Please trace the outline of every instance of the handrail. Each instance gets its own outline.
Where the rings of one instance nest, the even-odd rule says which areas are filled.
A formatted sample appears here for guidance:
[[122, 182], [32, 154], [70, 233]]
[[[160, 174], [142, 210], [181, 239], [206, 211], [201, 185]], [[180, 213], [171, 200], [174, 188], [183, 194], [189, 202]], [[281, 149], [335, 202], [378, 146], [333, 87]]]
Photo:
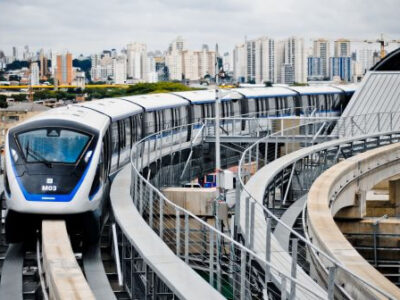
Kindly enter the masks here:
[[[144, 138], [133, 145], [131, 156], [131, 164], [134, 177], [139, 178], [140, 182], [140, 185], [145, 185], [162, 200], [160, 203], [167, 204], [172, 207], [175, 211], [180, 212], [176, 214], [187, 216], [194, 220], [200, 224], [219, 239], [227, 241], [247, 256], [253, 257], [253, 258], [266, 267], [268, 267], [279, 276], [295, 284], [311, 295], [319, 299], [324, 297], [305, 286], [297, 279], [287, 274], [283, 273], [272, 264], [250, 249], [249, 249], [209, 224], [189, 211], [172, 202], [160, 191], [146, 178], [141, 174], [140, 169], [136, 164], [136, 160], [139, 156], [144, 143], [149, 141], [155, 138], [160, 139], [164, 136], [168, 136], [165, 132], [177, 132], [182, 126], [176, 127], [161, 131]], [[200, 123], [195, 123], [184, 126], [192, 127], [201, 125]], [[133, 183], [136, 189], [136, 183]]]
[[[315, 251], [323, 256], [333, 264], [339, 267], [353, 276], [368, 286], [385, 296], [391, 299], [394, 299], [394, 297], [379, 289], [373, 286], [373, 285], [357, 275], [358, 274], [354, 274], [339, 262], [332, 258], [326, 253], [314, 245], [300, 234], [294, 230], [289, 226], [283, 222], [271, 211], [263, 205], [257, 201], [250, 191], [247, 190], [244, 182], [244, 178], [245, 174], [243, 174], [242, 169], [246, 161], [246, 157], [249, 156], [251, 157], [251, 152], [254, 147], [258, 147], [259, 143], [267, 143], [269, 139], [273, 138], [275, 136], [284, 134], [284, 132], [290, 132], [290, 131], [298, 128], [305, 127], [312, 124], [304, 124], [302, 125], [293, 127], [282, 130], [281, 131], [267, 136], [261, 139], [254, 143], [244, 151], [240, 160], [239, 165], [238, 172], [240, 184], [242, 188], [246, 193], [249, 197], [255, 200], [256, 205], [260, 206], [267, 215], [280, 224], [308, 246], [315, 250]], [[279, 170], [281, 170], [290, 165], [294, 164], [302, 157], [308, 156], [315, 151], [310, 151], [300, 157], [291, 161], [286, 161]], [[345, 124], [347, 120], [353, 121], [354, 119], [352, 116], [347, 118], [341, 118], [336, 125], [336, 128], [340, 128], [340, 123]], [[364, 136], [364, 138], [367, 138], [374, 135], [372, 134]], [[366, 114], [374, 116], [382, 114], [381, 113], [376, 114]], [[362, 119], [366, 121], [368, 119], [362, 115]], [[375, 134], [375, 136], [379, 136], [381, 134]], [[393, 116], [394, 112], [389, 115]], [[358, 138], [350, 139], [351, 140], [355, 140]], [[266, 186], [268, 186], [268, 182], [266, 182]], [[272, 179], [275, 176], [271, 176]], [[333, 144], [331, 142], [329, 145]]]

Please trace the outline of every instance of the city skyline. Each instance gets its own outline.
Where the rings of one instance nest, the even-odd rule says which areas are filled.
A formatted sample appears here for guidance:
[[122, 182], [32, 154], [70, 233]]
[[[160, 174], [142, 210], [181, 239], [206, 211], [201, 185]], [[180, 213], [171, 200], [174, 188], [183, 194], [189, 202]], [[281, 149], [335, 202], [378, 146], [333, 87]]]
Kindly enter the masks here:
[[238, 41], [257, 38], [264, 35], [276, 39], [292, 36], [304, 37], [306, 45], [310, 45], [310, 40], [322, 37], [329, 39], [348, 38], [360, 38], [377, 39], [382, 31], [390, 39], [397, 39], [400, 35], [400, 30], [397, 25], [397, 13], [400, 8], [400, 2], [395, 0], [374, 1], [366, 0], [347, 1], [341, 0], [330, 2], [311, 0], [302, 1], [286, 0], [280, 1], [279, 5], [272, 1], [255, 0], [245, 4], [239, 1], [219, 1], [215, 2], [207, 0], [200, 3], [189, 3], [183, 0], [155, 1], [134, 1], [130, 2], [115, 0], [102, 3], [91, 1], [79, 2], [75, 0], [68, 2], [42, 0], [22, 1], [5, 1], [0, 4], [0, 48], [8, 54], [13, 46], [52, 49], [60, 51], [66, 48], [76, 56], [80, 54], [88, 55], [102, 49], [120, 49], [130, 42], [136, 41], [148, 44], [148, 51], [165, 50], [170, 41], [179, 35], [186, 37], [189, 48], [200, 48], [203, 43], [212, 46], [219, 42], [221, 52], [231, 51]]

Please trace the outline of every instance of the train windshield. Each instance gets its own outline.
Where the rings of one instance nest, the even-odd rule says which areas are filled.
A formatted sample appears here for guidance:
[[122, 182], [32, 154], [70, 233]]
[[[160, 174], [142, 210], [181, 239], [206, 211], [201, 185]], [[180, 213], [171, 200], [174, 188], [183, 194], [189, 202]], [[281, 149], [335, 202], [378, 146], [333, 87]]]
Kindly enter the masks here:
[[91, 139], [91, 135], [69, 129], [52, 127], [50, 128], [43, 128], [25, 132], [18, 134], [17, 138], [23, 154], [27, 162], [60, 163], [76, 163], [80, 157]]

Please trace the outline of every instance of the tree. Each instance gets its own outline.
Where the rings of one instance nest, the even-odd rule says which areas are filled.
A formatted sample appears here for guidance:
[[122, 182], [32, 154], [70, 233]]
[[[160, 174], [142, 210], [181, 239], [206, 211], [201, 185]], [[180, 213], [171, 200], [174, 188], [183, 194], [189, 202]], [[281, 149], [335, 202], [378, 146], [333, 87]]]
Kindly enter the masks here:
[[19, 61], [17, 60], [11, 63], [6, 66], [6, 71], [13, 70], [18, 70], [24, 68], [24, 67], [27, 68], [29, 67], [29, 63], [26, 61]]
[[12, 98], [16, 101], [20, 102], [28, 100], [27, 99], [27, 95], [25, 94], [12, 94], [11, 97]]
[[8, 107], [7, 98], [5, 95], [0, 95], [0, 108], [6, 108]]

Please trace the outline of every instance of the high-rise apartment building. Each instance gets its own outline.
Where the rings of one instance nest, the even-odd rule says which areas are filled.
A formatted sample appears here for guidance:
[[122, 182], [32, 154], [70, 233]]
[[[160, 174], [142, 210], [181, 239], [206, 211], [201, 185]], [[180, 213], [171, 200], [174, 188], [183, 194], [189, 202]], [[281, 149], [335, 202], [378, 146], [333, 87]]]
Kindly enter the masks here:
[[247, 81], [250, 82], [260, 83], [267, 82], [275, 82], [276, 75], [275, 62], [275, 41], [266, 37], [262, 37], [257, 39], [246, 41], [246, 73]]
[[17, 47], [13, 46], [15, 47], [12, 47], [12, 56], [13, 60], [18, 60], [18, 51]]
[[186, 49], [185, 44], [185, 40], [180, 36], [179, 36], [174, 40], [172, 41], [170, 45], [168, 50], [169, 52], [174, 51], [182, 51]]
[[367, 48], [358, 50], [357, 55], [357, 60], [360, 65], [361, 71], [362, 74], [360, 75], [365, 74], [374, 64], [374, 51], [371, 49], [365, 49]]
[[179, 80], [179, 81], [183, 79], [183, 66], [182, 51], [175, 50], [171, 50], [173, 51], [168, 52], [165, 57], [165, 64], [168, 69], [169, 80]]
[[323, 75], [322, 61], [321, 57], [308, 57], [308, 68], [308, 72], [307, 74], [308, 80], [320, 80], [325, 78], [326, 76]]
[[71, 85], [73, 80], [72, 56], [72, 54], [71, 53], [67, 53], [65, 54], [57, 55], [56, 59], [57, 61], [56, 73], [55, 80], [57, 81], [58, 85]]
[[339, 39], [334, 42], [334, 56], [337, 57], [349, 57], [351, 56], [350, 47], [350, 41], [346, 39]]
[[246, 81], [247, 67], [246, 45], [244, 44], [239, 44], [237, 45], [236, 45], [233, 51], [233, 71], [234, 79], [237, 81], [242, 83]]
[[43, 49], [41, 49], [40, 52], [39, 56], [40, 68], [40, 78], [44, 80], [47, 80], [47, 76], [49, 75], [48, 68], [48, 60], [44, 53]]
[[32, 56], [30, 52], [29, 47], [27, 44], [26, 46], [24, 46], [23, 58], [25, 61], [30, 60]]
[[121, 56], [117, 56], [112, 59], [113, 69], [113, 83], [118, 84], [122, 84], [126, 83], [127, 77], [127, 59], [125, 55], [119, 55]]
[[197, 80], [200, 78], [199, 69], [199, 57], [197, 52], [190, 50], [185, 50], [183, 51], [182, 52], [182, 66], [184, 79], [189, 80]]
[[352, 79], [352, 64], [351, 57], [331, 57], [330, 62], [330, 75], [331, 79], [335, 79], [333, 78], [338, 77], [343, 81], [350, 82]]
[[321, 74], [317, 75], [321, 75], [325, 78], [329, 78], [329, 68], [330, 48], [330, 42], [327, 40], [323, 39], [319, 39], [314, 41], [313, 50], [313, 56], [316, 57], [320, 58], [321, 70], [322, 68]]
[[181, 79], [196, 81], [201, 79], [208, 75], [214, 76], [215, 72], [215, 51], [209, 51], [208, 45], [203, 45], [201, 51], [186, 50], [183, 37], [179, 37], [171, 43], [165, 56], [165, 66], [168, 68], [169, 80], [183, 80]]
[[230, 52], [225, 52], [222, 57], [223, 61], [223, 68], [225, 72], [229, 73], [233, 72], [233, 57]]
[[30, 65], [30, 83], [32, 86], [39, 85], [40, 81], [39, 80], [39, 67], [37, 62], [32, 62]]
[[146, 81], [148, 76], [148, 69], [147, 48], [146, 44], [135, 42], [127, 45], [127, 76], [131, 78], [134, 81]]
[[[278, 70], [278, 82], [290, 84], [295, 82], [298, 83], [307, 83], [307, 70], [304, 45], [304, 38], [291, 37], [277, 43], [276, 59], [277, 63]], [[292, 74], [293, 78], [290, 78], [290, 74]], [[292, 66], [290, 69], [288, 65]]]
[[215, 55], [215, 51], [209, 51], [209, 50], [208, 46], [204, 45], [203, 46], [201, 51], [196, 51], [196, 52], [198, 59], [198, 63], [199, 71], [198, 69], [199, 74], [199, 78], [203, 78], [207, 75], [210, 75], [212, 78], [215, 74], [215, 63], [216, 59]]

